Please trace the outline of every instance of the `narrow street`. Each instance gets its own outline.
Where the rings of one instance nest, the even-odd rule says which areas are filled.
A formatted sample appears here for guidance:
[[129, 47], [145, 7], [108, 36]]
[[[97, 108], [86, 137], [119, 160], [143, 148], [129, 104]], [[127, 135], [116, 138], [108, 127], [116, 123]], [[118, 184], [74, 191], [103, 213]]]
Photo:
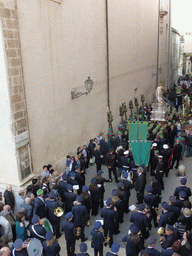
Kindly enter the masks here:
[[[164, 177], [165, 190], [162, 193], [162, 202], [164, 201], [168, 202], [170, 196], [173, 195], [175, 188], [180, 185], [180, 177], [176, 175], [178, 170], [174, 169], [170, 170], [168, 178]], [[130, 213], [124, 215], [124, 223], [120, 224], [120, 234], [114, 236], [114, 242], [118, 242], [120, 244], [120, 248], [119, 255], [125, 255], [125, 244], [121, 240], [127, 233], [129, 228], [131, 224], [129, 221], [132, 212], [128, 212]], [[95, 253], [91, 247], [91, 237], [90, 232], [93, 228], [94, 221], [101, 219], [100, 214], [100, 210], [99, 213], [96, 217], [91, 215], [91, 223], [92, 223], [91, 227], [85, 227], [85, 234], [88, 239], [86, 243], [88, 247], [88, 252], [91, 256]], [[192, 187], [191, 163], [192, 158], [188, 158], [184, 157], [184, 159], [179, 162], [187, 168], [185, 170], [188, 177], [187, 187], [188, 186]], [[109, 197], [111, 197], [111, 191], [117, 187], [114, 179], [112, 183], [106, 183], [105, 190], [106, 188], [104, 199], [105, 201]], [[86, 175], [86, 185], [90, 185], [91, 179], [95, 176], [96, 172], [96, 168], [95, 164], [89, 168], [89, 172]], [[154, 228], [150, 231], [150, 235], [154, 235], [157, 239], [155, 247], [156, 249], [161, 251], [161, 247], [159, 241], [159, 237], [161, 236], [157, 234], [158, 228]], [[66, 251], [66, 244], [65, 239], [63, 234], [59, 241], [59, 243], [62, 248], [61, 251], [61, 255], [65, 255]], [[134, 189], [132, 189], [131, 194], [130, 201], [130, 205], [135, 204], [136, 202], [136, 194]], [[108, 178], [108, 172], [106, 166], [102, 166], [103, 173], [103, 177]], [[80, 252], [79, 251], [79, 246], [81, 242], [80, 240], [77, 240], [76, 245], [76, 253]], [[147, 173], [147, 184], [150, 184], [151, 180], [151, 177], [149, 173]], [[110, 250], [108, 246], [104, 248], [104, 255]], [[159, 209], [159, 213], [161, 213], [161, 206]]]

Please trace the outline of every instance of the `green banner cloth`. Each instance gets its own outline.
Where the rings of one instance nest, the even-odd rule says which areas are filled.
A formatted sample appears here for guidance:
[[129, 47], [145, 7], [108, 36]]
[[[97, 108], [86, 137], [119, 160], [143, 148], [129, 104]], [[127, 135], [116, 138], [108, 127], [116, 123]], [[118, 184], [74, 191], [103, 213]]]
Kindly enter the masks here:
[[147, 140], [148, 124], [149, 123], [130, 123], [129, 126], [129, 141], [136, 140]]
[[141, 165], [148, 166], [150, 155], [151, 144], [152, 142], [140, 140], [138, 141], [131, 141], [130, 143], [133, 156], [135, 164], [139, 166]]

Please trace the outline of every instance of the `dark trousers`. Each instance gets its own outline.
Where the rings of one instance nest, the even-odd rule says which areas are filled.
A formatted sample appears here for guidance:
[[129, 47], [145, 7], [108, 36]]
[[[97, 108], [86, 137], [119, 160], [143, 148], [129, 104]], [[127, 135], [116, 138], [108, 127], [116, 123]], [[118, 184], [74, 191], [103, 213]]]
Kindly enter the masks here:
[[96, 249], [94, 249], [94, 256], [97, 256], [99, 252], [99, 256], [103, 256], [103, 246], [100, 250]]
[[96, 165], [97, 171], [101, 170], [101, 163], [96, 162]]
[[118, 182], [117, 171], [116, 173], [116, 168], [108, 168], [109, 178], [110, 180], [111, 178], [111, 173], [112, 171], [115, 178], [115, 182]]
[[57, 218], [59, 219], [55, 222], [52, 222], [50, 219], [50, 222], [53, 228], [54, 233], [56, 236], [57, 239], [59, 237], [61, 233], [60, 232], [60, 218]]
[[70, 256], [74, 256], [75, 248], [75, 239], [70, 239], [72, 240], [66, 240], [67, 248], [67, 255]]
[[110, 249], [113, 243], [113, 227], [109, 229], [108, 229], [104, 227], [104, 237], [108, 237], [107, 236], [109, 230], [109, 238], [110, 236], [109, 245]]
[[92, 215], [96, 216], [98, 214], [99, 202], [97, 201], [93, 201], [92, 204]]
[[144, 196], [144, 192], [142, 191], [138, 193], [137, 191], [137, 200], [139, 204], [143, 203]]
[[175, 156], [174, 156], [172, 160], [171, 170], [173, 167], [175, 162], [177, 162], [176, 165], [175, 169], [176, 168], [178, 168], [181, 157], [177, 156], [179, 157]]

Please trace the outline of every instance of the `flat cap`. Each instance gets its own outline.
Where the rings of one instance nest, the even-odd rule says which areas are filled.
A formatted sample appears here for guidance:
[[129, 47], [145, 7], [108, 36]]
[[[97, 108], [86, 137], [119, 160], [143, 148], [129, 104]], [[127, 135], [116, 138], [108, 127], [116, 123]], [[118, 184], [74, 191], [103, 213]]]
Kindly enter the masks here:
[[23, 240], [20, 238], [19, 238], [15, 240], [14, 245], [15, 250], [16, 249], [20, 249], [21, 248], [23, 244]]
[[38, 189], [37, 192], [37, 194], [39, 197], [42, 193], [43, 195], [43, 190], [42, 189]]
[[170, 195], [169, 200], [171, 203], [175, 203], [176, 201], [176, 197], [175, 196], [171, 196]]
[[101, 222], [99, 221], [95, 221], [94, 226], [95, 229], [99, 229], [101, 226]]
[[82, 253], [86, 253], [87, 249], [87, 245], [85, 243], [81, 243], [80, 246], [80, 252]]
[[109, 197], [106, 202], [106, 205], [109, 206], [110, 206], [112, 202], [112, 198], [110, 197]]
[[134, 234], [136, 234], [140, 231], [139, 230], [136, 225], [132, 224], [130, 227], [130, 231]]
[[100, 175], [104, 172], [102, 170], [98, 170], [97, 174]]
[[88, 191], [88, 188], [85, 184], [82, 188], [83, 191]]
[[77, 196], [77, 201], [80, 203], [84, 202], [83, 201], [83, 197], [80, 195]]
[[165, 202], [162, 202], [162, 207], [166, 210], [168, 210], [169, 206], [167, 202], [163, 201]]
[[112, 191], [112, 195], [115, 196], [119, 195], [118, 194], [118, 193], [117, 189], [113, 189]]
[[157, 239], [153, 236], [149, 236], [147, 240], [147, 242], [149, 245], [153, 244], [156, 240]]
[[146, 188], [147, 193], [148, 192], [152, 192], [153, 190], [153, 189], [151, 185], [147, 185]]
[[45, 236], [46, 241], [47, 240], [51, 240], [52, 239], [54, 235], [52, 231], [48, 231]]
[[39, 222], [39, 216], [35, 214], [35, 216], [34, 214], [31, 221], [33, 225], [34, 224], [35, 224]]
[[119, 251], [120, 245], [118, 243], [114, 242], [111, 247], [112, 254], [113, 253], [117, 253]]
[[65, 219], [67, 219], [67, 220], [71, 218], [73, 214], [71, 213], [73, 212], [67, 212], [69, 213], [65, 214]]
[[138, 207], [140, 211], [144, 210], [146, 206], [143, 202], [141, 205], [140, 203]]

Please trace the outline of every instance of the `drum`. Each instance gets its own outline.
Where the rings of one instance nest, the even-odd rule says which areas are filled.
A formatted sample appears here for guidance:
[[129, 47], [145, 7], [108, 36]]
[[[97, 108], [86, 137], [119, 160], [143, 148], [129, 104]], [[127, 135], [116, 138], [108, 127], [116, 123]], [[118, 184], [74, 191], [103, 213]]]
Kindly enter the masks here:
[[46, 218], [41, 219], [45, 222], [44, 223], [43, 227], [45, 228], [46, 232], [51, 231], [53, 232], [53, 229], [51, 224], [47, 218]]
[[36, 239], [37, 238], [31, 238], [33, 239], [28, 239], [23, 242], [23, 248], [26, 248], [27, 252], [29, 256], [41, 256], [42, 254], [43, 248], [41, 243], [40, 240]]

